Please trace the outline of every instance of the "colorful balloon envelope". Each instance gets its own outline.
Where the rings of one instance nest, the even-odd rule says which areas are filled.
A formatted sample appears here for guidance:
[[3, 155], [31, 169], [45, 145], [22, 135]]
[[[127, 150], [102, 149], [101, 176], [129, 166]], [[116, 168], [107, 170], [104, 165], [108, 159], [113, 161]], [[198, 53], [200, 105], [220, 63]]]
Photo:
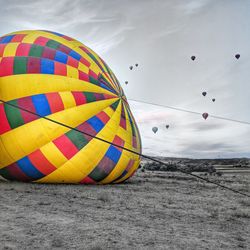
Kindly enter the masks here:
[[[93, 51], [80, 42], [62, 34], [48, 31], [20, 31], [0, 37], [0, 99], [8, 103], [0, 103], [0, 175], [6, 179], [29, 182], [54, 183], [71, 183], [94, 184], [120, 183], [131, 177], [138, 167], [140, 160], [139, 156], [116, 146], [109, 144], [92, 137], [98, 137], [120, 146], [141, 153], [141, 147], [140, 134], [126, 98], [117, 78], [105, 62]], [[43, 116], [71, 127], [66, 127], [42, 118]], [[82, 133], [70, 128], [74, 128], [84, 133]]]

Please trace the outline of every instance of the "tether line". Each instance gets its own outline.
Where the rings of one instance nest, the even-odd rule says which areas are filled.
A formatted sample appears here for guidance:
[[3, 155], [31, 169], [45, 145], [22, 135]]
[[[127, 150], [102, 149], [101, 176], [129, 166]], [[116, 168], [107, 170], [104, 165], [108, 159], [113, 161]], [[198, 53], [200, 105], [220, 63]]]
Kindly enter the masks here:
[[[42, 116], [36, 113], [16, 105], [7, 102], [2, 100], [0, 100], [3, 103], [10, 106], [24, 111], [49, 121], [65, 127], [96, 139], [108, 144], [115, 146], [122, 149], [126, 151], [142, 157], [169, 167], [169, 164], [159, 160], [147, 155], [140, 153], [137, 152], [122, 146], [116, 144], [99, 137], [92, 135], [88, 133], [72, 127], [68, 125], [49, 118], [44, 116]], [[182, 170], [178, 169], [178, 171], [184, 174], [189, 175], [206, 182], [209, 183], [213, 184], [222, 188], [247, 197], [250, 197], [250, 195], [247, 194], [231, 188], [221, 184], [212, 181], [192, 173], [188, 173]]]
[[[202, 115], [202, 113], [185, 109], [171, 106], [158, 104], [144, 101], [133, 99], [128, 99], [128, 100], [136, 102], [143, 103], [156, 106], [162, 107], [166, 108], [183, 112], [199, 115]], [[235, 122], [243, 124], [250, 125], [250, 122], [246, 121], [244, 121], [228, 118], [209, 114], [209, 118], [210, 117], [217, 119], [224, 120], [228, 121]]]

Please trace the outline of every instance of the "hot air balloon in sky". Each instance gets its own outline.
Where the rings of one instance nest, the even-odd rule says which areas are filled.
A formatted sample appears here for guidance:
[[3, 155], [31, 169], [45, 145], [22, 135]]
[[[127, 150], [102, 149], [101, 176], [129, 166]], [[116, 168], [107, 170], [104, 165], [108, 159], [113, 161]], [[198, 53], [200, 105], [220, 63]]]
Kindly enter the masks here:
[[158, 128], [157, 127], [153, 127], [152, 130], [155, 134], [158, 130]]
[[132, 70], [133, 68], [133, 66], [130, 66], [129, 69]]
[[195, 56], [191, 56], [191, 60], [195, 61], [194, 60], [197, 58]]
[[169, 127], [169, 125], [166, 125], [167, 130]]
[[237, 59], [241, 58], [240, 57], [240, 54], [236, 54], [235, 57]]
[[46, 117], [92, 135], [137, 152], [141, 152], [140, 134], [124, 93], [115, 75], [105, 62], [93, 51], [80, 42], [62, 34], [48, 31], [20, 31], [0, 37], [0, 99], [8, 103], [0, 103], [0, 175], [6, 179], [29, 182], [56, 183], [72, 183], [101, 184], [122, 182], [130, 177], [139, 166], [140, 157], [121, 148], [111, 145], [69, 128], [41, 118]]
[[207, 93], [208, 92], [203, 91], [205, 92], [202, 92], [202, 95], [205, 97]]
[[138, 63], [136, 63], [135, 66], [138, 67]]
[[203, 113], [202, 116], [205, 120], [208, 118], [209, 114], [207, 113]]
[[128, 83], [128, 81], [125, 81], [126, 86]]
[[214, 98], [212, 100], [214, 103], [216, 99]]

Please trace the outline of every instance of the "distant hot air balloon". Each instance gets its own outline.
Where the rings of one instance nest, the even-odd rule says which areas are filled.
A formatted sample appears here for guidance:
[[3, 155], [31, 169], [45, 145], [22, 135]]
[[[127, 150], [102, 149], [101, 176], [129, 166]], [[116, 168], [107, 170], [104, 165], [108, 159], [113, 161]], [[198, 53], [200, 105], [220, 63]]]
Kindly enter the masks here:
[[169, 127], [169, 125], [166, 125], [167, 130]]
[[195, 56], [191, 56], [191, 60], [195, 61], [194, 60], [197, 58]]
[[241, 58], [240, 57], [240, 54], [236, 54], [235, 57], [237, 59]]
[[125, 81], [126, 86], [128, 83], [128, 81]]
[[155, 134], [158, 130], [158, 128], [157, 127], [153, 127], [152, 130]]
[[138, 67], [138, 63], [136, 63], [135, 66]]
[[207, 113], [203, 113], [202, 116], [205, 120], [208, 118], [209, 114]]
[[205, 91], [201, 93], [203, 94], [201, 95], [206, 96], [207, 92], [206, 93]]
[[214, 98], [212, 100], [214, 103], [216, 99]]
[[132, 70], [133, 68], [133, 66], [130, 66], [129, 69]]
[[[0, 102], [0, 176], [9, 180], [29, 182], [50, 183], [106, 184], [111, 183], [120, 183], [131, 177], [140, 164], [140, 156], [136, 155], [131, 151], [141, 153], [140, 135], [136, 123], [119, 82], [110, 68], [95, 52], [83, 44], [67, 36], [55, 32], [26, 30], [13, 33], [0, 37], [0, 97], [5, 103]], [[105, 143], [93, 137], [106, 139], [110, 144]], [[128, 152], [114, 145], [128, 148], [131, 152]], [[42, 119], [46, 116], [52, 120]]]

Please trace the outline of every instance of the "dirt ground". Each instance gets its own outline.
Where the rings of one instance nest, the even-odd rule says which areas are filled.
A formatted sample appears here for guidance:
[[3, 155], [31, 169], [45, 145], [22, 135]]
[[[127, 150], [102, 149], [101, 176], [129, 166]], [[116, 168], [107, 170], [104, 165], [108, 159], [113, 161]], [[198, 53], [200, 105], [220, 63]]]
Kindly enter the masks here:
[[[52, 185], [32, 184], [0, 181], [0, 249], [193, 249], [250, 249], [250, 199], [196, 180], [183, 174], [145, 171], [137, 173], [134, 177], [125, 184], [100, 186], [66, 185]], [[226, 174], [220, 177], [209, 177], [224, 184], [250, 194], [250, 175]]]

